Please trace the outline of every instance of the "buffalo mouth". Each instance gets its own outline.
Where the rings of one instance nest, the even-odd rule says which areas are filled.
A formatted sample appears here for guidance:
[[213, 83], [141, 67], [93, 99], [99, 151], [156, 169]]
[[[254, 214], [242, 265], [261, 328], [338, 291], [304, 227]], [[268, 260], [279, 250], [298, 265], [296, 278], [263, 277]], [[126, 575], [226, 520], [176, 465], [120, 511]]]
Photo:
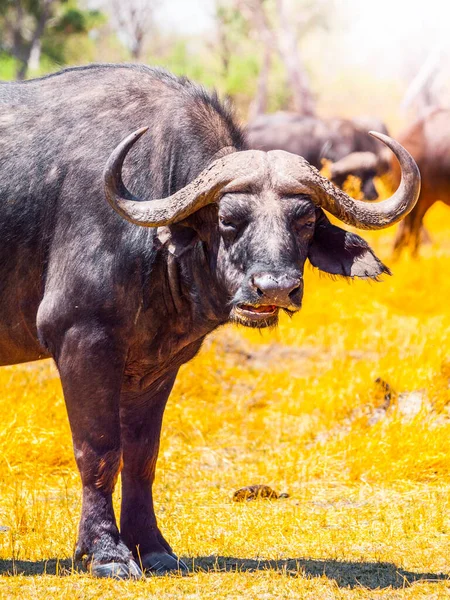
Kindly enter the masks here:
[[279, 307], [275, 305], [259, 305], [241, 304], [236, 307], [238, 311], [246, 315], [247, 316], [259, 318], [264, 318], [275, 315], [278, 311]]
[[277, 324], [280, 307], [273, 305], [255, 305], [242, 303], [234, 306], [232, 312], [231, 317], [233, 321], [246, 326], [260, 328], [274, 326]]

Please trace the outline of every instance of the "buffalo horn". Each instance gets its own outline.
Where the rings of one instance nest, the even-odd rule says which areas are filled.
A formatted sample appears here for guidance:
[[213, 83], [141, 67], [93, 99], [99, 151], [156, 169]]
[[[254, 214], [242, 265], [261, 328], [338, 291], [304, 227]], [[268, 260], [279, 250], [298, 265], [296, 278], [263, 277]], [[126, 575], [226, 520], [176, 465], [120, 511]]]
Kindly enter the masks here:
[[372, 136], [383, 142], [394, 154], [399, 162], [401, 169], [401, 179], [399, 187], [391, 197], [379, 202], [366, 202], [353, 199], [323, 176], [303, 158], [283, 151], [272, 151], [268, 153], [275, 159], [277, 170], [287, 175], [287, 182], [296, 182], [298, 193], [309, 193], [316, 204], [335, 216], [343, 222], [358, 228], [372, 230], [382, 229], [393, 225], [409, 213], [414, 207], [418, 199], [420, 191], [420, 172], [414, 160], [407, 150], [398, 142], [386, 135], [375, 132], [369, 132]]
[[166, 225], [180, 221], [204, 206], [215, 201], [224, 187], [232, 182], [241, 187], [247, 187], [252, 179], [257, 176], [258, 169], [263, 163], [263, 151], [234, 152], [232, 148], [226, 150], [230, 152], [224, 156], [220, 156], [223, 152], [218, 153], [219, 157], [207, 167], [190, 183], [172, 195], [161, 199], [145, 200], [140, 200], [131, 193], [125, 186], [122, 179], [122, 167], [126, 156], [134, 144], [149, 129], [145, 127], [136, 131], [123, 140], [115, 149], [110, 156], [106, 164], [103, 175], [106, 198], [113, 208], [125, 219], [135, 224], [148, 227], [154, 227]]

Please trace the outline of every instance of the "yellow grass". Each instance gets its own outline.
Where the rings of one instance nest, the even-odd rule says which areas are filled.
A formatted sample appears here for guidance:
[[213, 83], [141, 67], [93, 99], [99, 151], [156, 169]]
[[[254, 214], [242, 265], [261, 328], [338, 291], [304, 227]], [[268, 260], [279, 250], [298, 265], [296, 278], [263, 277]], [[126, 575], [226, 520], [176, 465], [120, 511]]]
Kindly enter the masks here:
[[[261, 333], [227, 327], [209, 339], [200, 355], [181, 371], [166, 414], [156, 487], [157, 512], [163, 532], [192, 568], [191, 576], [152, 578], [136, 582], [96, 581], [86, 574], [73, 572], [71, 558], [80, 508], [80, 493], [60, 384], [50, 362], [0, 369], [0, 527], [0, 598], [84, 599], [261, 598], [363, 599], [388, 598], [450, 598], [450, 498], [450, 212], [437, 205], [426, 220], [435, 245], [423, 249], [419, 262], [406, 257], [394, 264], [389, 260], [393, 231], [366, 235], [395, 273], [380, 283], [334, 281], [308, 269], [303, 312], [292, 321], [283, 320], [278, 331]], [[232, 503], [233, 491], [250, 484], [266, 484], [291, 496], [287, 499]], [[389, 383], [394, 391], [388, 410], [377, 377]]]

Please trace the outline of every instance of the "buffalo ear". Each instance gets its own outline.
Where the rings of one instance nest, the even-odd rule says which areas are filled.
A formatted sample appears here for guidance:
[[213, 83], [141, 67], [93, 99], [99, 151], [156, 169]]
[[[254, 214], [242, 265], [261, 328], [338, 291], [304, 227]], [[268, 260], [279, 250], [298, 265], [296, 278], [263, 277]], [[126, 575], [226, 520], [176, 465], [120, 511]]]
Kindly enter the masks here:
[[330, 223], [330, 222], [321, 210], [317, 218], [314, 236], [310, 246], [308, 257], [312, 265], [325, 272], [335, 275], [368, 279], [376, 279], [383, 274], [391, 274], [389, 269], [378, 259], [366, 241], [356, 234], [346, 231]]
[[176, 224], [174, 225], [157, 227], [157, 236], [160, 243], [166, 246], [169, 252], [176, 257], [179, 257], [195, 245], [198, 240], [198, 235], [192, 228], [181, 225]]
[[160, 243], [166, 246], [169, 252], [174, 256], [179, 257], [194, 246], [200, 241], [208, 243], [211, 237], [211, 225], [217, 222], [217, 205], [210, 205], [203, 208], [177, 223], [166, 226], [160, 226], [157, 230], [157, 236]]

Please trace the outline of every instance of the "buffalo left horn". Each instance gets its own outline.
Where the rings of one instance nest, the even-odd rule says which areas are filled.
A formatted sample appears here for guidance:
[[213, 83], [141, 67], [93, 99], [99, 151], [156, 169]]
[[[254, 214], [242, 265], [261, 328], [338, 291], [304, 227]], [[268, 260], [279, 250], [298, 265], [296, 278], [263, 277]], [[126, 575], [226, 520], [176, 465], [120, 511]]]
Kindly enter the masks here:
[[232, 148], [227, 149], [228, 153], [214, 161], [207, 167], [190, 183], [172, 195], [165, 198], [141, 201], [126, 189], [122, 179], [122, 167], [127, 154], [134, 144], [149, 128], [145, 127], [136, 131], [123, 140], [115, 149], [110, 156], [106, 164], [103, 175], [106, 198], [113, 208], [125, 219], [135, 224], [148, 227], [154, 227], [166, 225], [180, 221], [204, 206], [215, 201], [219, 196], [224, 187], [233, 182], [240, 188], [248, 187], [252, 180], [260, 176], [261, 170], [264, 166], [265, 153], [258, 151], [237, 152]]
[[419, 197], [421, 180], [419, 170], [414, 160], [407, 150], [398, 142], [386, 135], [374, 132], [369, 132], [372, 136], [383, 142], [394, 154], [399, 162], [401, 169], [401, 179], [399, 187], [393, 195], [387, 199], [380, 202], [370, 202], [355, 200], [338, 188], [329, 180], [322, 176], [317, 169], [312, 166], [303, 158], [284, 151], [276, 150], [268, 153], [276, 167], [276, 171], [284, 175], [285, 186], [289, 186], [292, 193], [302, 193], [309, 194], [313, 202], [335, 216], [343, 222], [361, 229], [375, 230], [388, 227], [399, 221], [413, 209]]

